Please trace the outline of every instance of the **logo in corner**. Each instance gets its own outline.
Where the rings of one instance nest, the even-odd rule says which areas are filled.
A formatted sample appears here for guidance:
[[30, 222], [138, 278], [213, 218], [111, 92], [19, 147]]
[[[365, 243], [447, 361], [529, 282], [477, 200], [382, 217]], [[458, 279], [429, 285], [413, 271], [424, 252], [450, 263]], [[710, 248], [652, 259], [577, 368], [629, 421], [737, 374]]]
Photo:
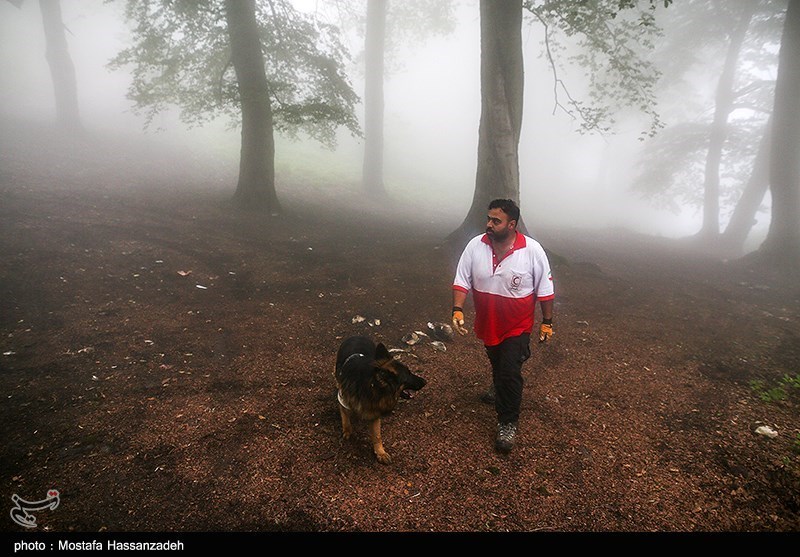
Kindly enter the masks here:
[[48, 509], [53, 510], [58, 507], [60, 500], [59, 492], [53, 488], [47, 492], [47, 497], [39, 501], [28, 501], [21, 498], [16, 494], [13, 494], [11, 498], [15, 505], [10, 512], [10, 516], [15, 523], [26, 528], [34, 528], [37, 526], [36, 521], [36, 517], [30, 513]]
[[520, 286], [522, 280], [522, 276], [518, 275], [513, 275], [511, 279], [510, 288], [512, 290], [518, 290]]

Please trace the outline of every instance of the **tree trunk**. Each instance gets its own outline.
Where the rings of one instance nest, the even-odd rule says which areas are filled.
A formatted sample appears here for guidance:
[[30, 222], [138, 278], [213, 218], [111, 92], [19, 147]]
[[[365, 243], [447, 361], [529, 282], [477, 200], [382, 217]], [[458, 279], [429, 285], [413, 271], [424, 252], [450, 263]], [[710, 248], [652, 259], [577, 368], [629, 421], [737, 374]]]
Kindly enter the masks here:
[[518, 150], [522, 120], [524, 78], [521, 33], [522, 15], [522, 0], [480, 0], [481, 51], [481, 109], [476, 180], [473, 201], [466, 217], [460, 227], [450, 235], [449, 239], [455, 243], [464, 243], [470, 238], [485, 230], [487, 208], [491, 200], [498, 198], [507, 198], [519, 203], [519, 163]]
[[227, 26], [231, 47], [231, 59], [236, 73], [242, 113], [242, 132], [239, 177], [234, 199], [238, 207], [263, 211], [275, 216], [281, 212], [275, 188], [274, 143], [273, 119], [268, 85], [256, 18], [254, 0], [225, 0]]
[[742, 255], [744, 243], [756, 220], [755, 218], [769, 185], [769, 163], [772, 135], [772, 118], [771, 116], [766, 125], [753, 166], [750, 178], [738, 202], [722, 237], [722, 246], [723, 250], [733, 255]]
[[384, 139], [383, 135], [384, 117], [384, 68], [385, 36], [387, 0], [368, 0], [365, 45], [365, 93], [364, 97], [365, 117], [365, 141], [362, 179], [364, 190], [373, 197], [385, 196], [384, 175]]
[[800, 0], [789, 0], [780, 48], [773, 115], [774, 116], [770, 168], [770, 185], [772, 197], [771, 221], [767, 237], [758, 251], [795, 261], [800, 257], [800, 163], [800, 79], [800, 6]]
[[736, 68], [743, 42], [755, 10], [756, 2], [746, 0], [743, 4], [740, 18], [732, 32], [723, 70], [718, 83], [715, 102], [715, 111], [710, 133], [709, 146], [705, 169], [703, 216], [703, 224], [698, 237], [702, 240], [718, 240], [720, 226], [719, 210], [720, 180], [720, 166], [722, 153], [728, 130], [728, 117], [733, 108], [734, 98], [733, 86]]
[[57, 123], [62, 128], [72, 132], [82, 130], [79, 113], [75, 72], [73, 63], [69, 54], [59, 0], [39, 0], [46, 42], [46, 58], [48, 62], [54, 87]]

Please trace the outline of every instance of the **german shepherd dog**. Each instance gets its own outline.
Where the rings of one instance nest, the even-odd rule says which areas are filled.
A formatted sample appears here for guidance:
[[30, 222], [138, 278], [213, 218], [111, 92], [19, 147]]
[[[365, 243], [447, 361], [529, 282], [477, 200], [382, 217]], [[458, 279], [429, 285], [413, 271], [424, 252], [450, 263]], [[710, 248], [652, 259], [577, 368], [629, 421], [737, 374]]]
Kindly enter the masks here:
[[375, 345], [371, 339], [363, 336], [352, 336], [343, 341], [337, 353], [334, 375], [338, 388], [338, 404], [341, 417], [344, 438], [349, 439], [353, 430], [350, 418], [355, 417], [370, 422], [369, 430], [374, 452], [379, 463], [386, 464], [391, 463], [391, 457], [384, 449], [380, 433], [381, 418], [391, 413], [396, 406], [399, 398], [405, 389], [418, 390], [425, 386], [426, 380], [412, 373], [404, 364], [394, 359], [382, 343]]

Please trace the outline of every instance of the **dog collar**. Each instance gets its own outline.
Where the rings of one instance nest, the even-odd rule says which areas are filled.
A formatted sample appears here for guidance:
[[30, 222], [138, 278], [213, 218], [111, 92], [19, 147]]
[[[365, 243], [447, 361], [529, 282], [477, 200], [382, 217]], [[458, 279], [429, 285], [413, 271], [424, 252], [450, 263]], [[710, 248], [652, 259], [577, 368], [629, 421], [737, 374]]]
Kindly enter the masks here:
[[[350, 410], [349, 406], [344, 402], [341, 391], [340, 389], [337, 393], [337, 399], [340, 405], [347, 410]], [[355, 357], [365, 357], [365, 355], [361, 353], [353, 353], [342, 363], [341, 367], [344, 368], [347, 363]]]
[[361, 353], [356, 353], [352, 354], [343, 362], [341, 367], [344, 367], [349, 361], [355, 357], [365, 357], [365, 355]]
[[340, 389], [337, 393], [337, 399], [339, 403], [344, 409], [349, 410], [350, 410], [349, 406], [344, 402], [341, 391]]

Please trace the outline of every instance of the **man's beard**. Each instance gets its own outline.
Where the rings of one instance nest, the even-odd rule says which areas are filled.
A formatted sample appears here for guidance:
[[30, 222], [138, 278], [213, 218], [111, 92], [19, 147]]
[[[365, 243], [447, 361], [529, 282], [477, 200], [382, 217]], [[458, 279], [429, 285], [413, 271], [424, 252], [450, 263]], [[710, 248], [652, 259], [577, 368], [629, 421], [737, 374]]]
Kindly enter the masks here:
[[501, 242], [507, 240], [511, 234], [511, 230], [507, 230], [501, 235], [487, 228], [486, 232], [490, 239]]

